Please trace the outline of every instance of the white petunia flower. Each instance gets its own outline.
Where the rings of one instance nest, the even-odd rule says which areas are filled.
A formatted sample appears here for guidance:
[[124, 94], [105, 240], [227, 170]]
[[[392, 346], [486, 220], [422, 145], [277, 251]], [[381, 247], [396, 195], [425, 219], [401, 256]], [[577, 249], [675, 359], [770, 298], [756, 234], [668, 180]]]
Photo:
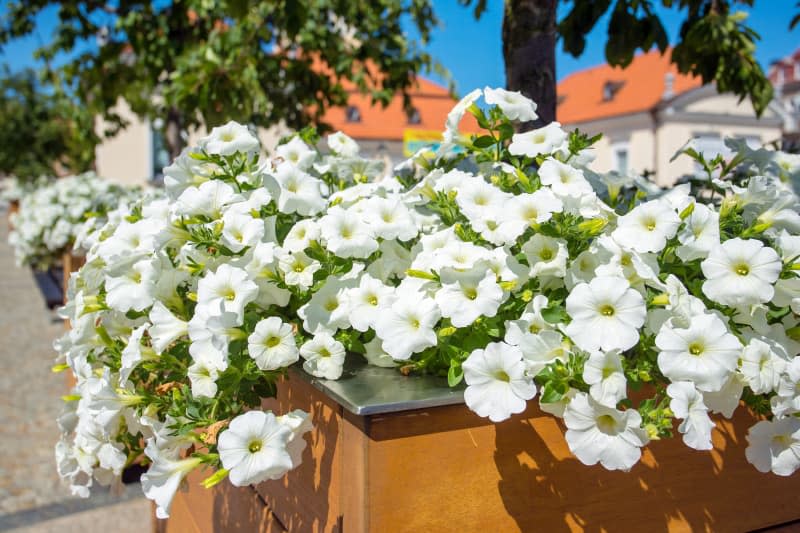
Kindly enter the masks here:
[[524, 155], [530, 157], [535, 157], [542, 154], [549, 154], [557, 151], [563, 146], [567, 139], [567, 134], [561, 127], [560, 123], [556, 122], [552, 122], [544, 127], [523, 133], [518, 133], [513, 135], [511, 144], [509, 146], [509, 152], [513, 155]]
[[369, 364], [374, 366], [390, 368], [396, 367], [397, 364], [394, 360], [382, 347], [382, 340], [376, 336], [369, 343], [364, 344], [365, 350], [364, 356]]
[[348, 319], [353, 328], [360, 332], [364, 332], [373, 327], [378, 318], [385, 310], [389, 308], [396, 298], [394, 289], [368, 274], [361, 276], [358, 286], [348, 290], [346, 295], [348, 315]]
[[316, 333], [313, 338], [302, 345], [300, 349], [300, 354], [305, 360], [303, 367], [305, 371], [314, 376], [326, 379], [336, 380], [342, 375], [345, 356], [345, 349], [341, 342], [336, 340], [327, 332]]
[[196, 397], [203, 397], [212, 398], [216, 397], [218, 388], [216, 382], [219, 377], [220, 372], [224, 372], [228, 365], [223, 355], [217, 349], [197, 349], [201, 347], [210, 348], [213, 344], [208, 341], [204, 342], [192, 344], [190, 351], [194, 361], [187, 369], [187, 376], [190, 380], [191, 385], [192, 395]]
[[276, 157], [280, 158], [288, 165], [295, 166], [300, 169], [304, 170], [309, 168], [317, 157], [316, 151], [308, 146], [300, 137], [295, 136], [288, 142], [280, 145], [276, 147], [275, 152]]
[[481, 316], [492, 317], [496, 315], [498, 309], [504, 298], [504, 292], [498, 284], [494, 272], [483, 268], [477, 267], [470, 270], [461, 272], [448, 269], [444, 270], [441, 275], [442, 286], [436, 293], [434, 298], [440, 309], [442, 316], [449, 318], [454, 327], [460, 328], [468, 326]]
[[694, 316], [687, 328], [675, 327], [671, 320], [664, 324], [655, 339], [655, 344], [659, 348], [658, 365], [662, 373], [672, 381], [693, 381], [700, 391], [719, 391], [735, 370], [742, 351], [742, 346], [738, 339], [730, 333], [720, 318], [712, 314]]
[[315, 273], [321, 268], [321, 264], [303, 252], [295, 252], [293, 253], [281, 253], [278, 257], [278, 264], [279, 268], [283, 274], [286, 285], [293, 286], [297, 286], [306, 291], [314, 282], [313, 278]]
[[204, 216], [213, 219], [221, 218], [223, 207], [243, 200], [241, 196], [235, 192], [232, 186], [220, 180], [215, 179], [203, 183], [198, 187], [189, 187], [181, 193], [173, 207], [175, 214], [181, 216]]
[[510, 91], [500, 88], [491, 89], [487, 86], [484, 90], [484, 97], [487, 104], [499, 106], [504, 115], [509, 119], [524, 122], [536, 120], [539, 116], [536, 114], [537, 104], [517, 91]]
[[772, 298], [774, 293], [773, 285], [780, 275], [782, 264], [779, 256], [772, 248], [766, 247], [760, 240], [733, 238], [712, 249], [707, 257], [701, 264], [702, 271], [707, 280], [702, 286], [703, 293], [712, 300], [723, 305], [740, 306], [769, 302]]
[[800, 412], [800, 356], [794, 356], [785, 366], [785, 371], [781, 377], [777, 389], [777, 393], [771, 400], [772, 411], [775, 416], [780, 418]]
[[504, 215], [512, 220], [517, 220], [523, 222], [527, 225], [533, 226], [537, 224], [541, 224], [552, 218], [552, 213], [563, 212], [563, 203], [548, 187], [544, 187], [532, 193], [524, 193], [516, 195], [511, 199], [508, 211], [503, 211]]
[[247, 272], [240, 268], [233, 267], [228, 264], [221, 264], [216, 271], [208, 274], [199, 280], [197, 293], [198, 301], [197, 307], [206, 309], [209, 314], [213, 316], [222, 312], [234, 313], [238, 317], [240, 324], [243, 319], [245, 306], [256, 298], [258, 294], [258, 287], [248, 276]]
[[297, 361], [299, 352], [295, 340], [291, 325], [283, 322], [277, 317], [270, 317], [257, 322], [253, 332], [248, 338], [248, 353], [256, 362], [259, 369], [264, 370], [276, 370], [290, 365]]
[[800, 419], [794, 418], [785, 418], [771, 421], [762, 420], [750, 428], [747, 436], [748, 446], [745, 452], [747, 460], [758, 470], [765, 473], [771, 471], [777, 475], [786, 476], [792, 475], [800, 466]]
[[383, 349], [394, 359], [405, 360], [409, 359], [411, 355], [437, 344], [437, 335], [434, 327], [441, 317], [439, 308], [434, 300], [423, 296], [418, 293], [404, 293], [400, 292], [396, 301], [392, 303], [391, 307], [380, 315], [374, 325], [375, 332], [382, 340]]
[[584, 465], [593, 465], [599, 463], [608, 470], [619, 470], [628, 471], [638, 462], [641, 456], [640, 448], [647, 444], [649, 440], [645, 431], [640, 427], [642, 422], [640, 414], [634, 408], [623, 411], [601, 405], [586, 393], [577, 393], [565, 408], [563, 418], [567, 429], [565, 437], [571, 451]]
[[569, 258], [565, 240], [546, 236], [540, 233], [536, 233], [522, 246], [522, 250], [526, 257], [527, 261], [531, 268], [530, 273], [530, 277], [540, 277], [551, 276], [561, 278], [566, 274], [566, 265]]
[[678, 234], [678, 239], [681, 244], [676, 250], [676, 255], [684, 261], [690, 261], [700, 258], [704, 259], [713, 248], [720, 244], [719, 214], [706, 205], [695, 203], [692, 213], [686, 220], [686, 224]]
[[345, 210], [338, 206], [328, 209], [327, 214], [320, 219], [321, 235], [326, 244], [326, 248], [339, 257], [346, 258], [366, 258], [378, 249], [378, 243], [374, 236], [372, 229], [365, 223], [357, 213], [351, 210]]
[[552, 330], [554, 326], [545, 320], [541, 313], [548, 305], [548, 300], [546, 296], [538, 294], [529, 302], [520, 318], [516, 320], [509, 320], [505, 322], [505, 327], [506, 331], [504, 339], [505, 342], [512, 345], [519, 345], [526, 335], [536, 334], [543, 330]]
[[346, 157], [354, 157], [358, 155], [360, 149], [358, 144], [351, 138], [342, 132], [341, 131], [328, 135], [326, 139], [329, 149], [336, 154]]
[[709, 450], [713, 448], [711, 432], [715, 425], [711, 420], [708, 414], [708, 410], [704, 402], [703, 395], [697, 390], [692, 382], [684, 381], [678, 381], [670, 384], [667, 388], [667, 393], [671, 399], [670, 404], [670, 409], [677, 418], [684, 419], [677, 429], [683, 434], [683, 440], [686, 445], [697, 450]]
[[198, 457], [191, 457], [184, 459], [170, 456], [157, 448], [155, 439], [149, 439], [146, 446], [145, 451], [151, 462], [150, 467], [141, 477], [141, 485], [145, 496], [156, 504], [156, 518], [165, 519], [169, 517], [171, 504], [177, 491], [185, 478], [190, 472], [202, 464], [202, 459]]
[[465, 402], [470, 409], [480, 416], [487, 417], [494, 422], [499, 422], [525, 410], [526, 402], [536, 395], [536, 387], [531, 378], [526, 375], [526, 368], [519, 348], [500, 342], [491, 342], [482, 350], [474, 350], [462, 364], [464, 379], [467, 385], [464, 395]]
[[740, 370], [748, 386], [757, 394], [766, 394], [776, 390], [780, 382], [781, 375], [786, 367], [787, 357], [785, 351], [776, 343], [769, 343], [754, 337], [745, 347], [742, 353], [740, 363]]
[[555, 194], [561, 197], [580, 197], [584, 195], [593, 193], [592, 185], [585, 178], [582, 171], [559, 161], [553, 158], [549, 158], [544, 161], [539, 169], [539, 176], [542, 184], [550, 187]]
[[639, 329], [644, 323], [646, 315], [645, 303], [641, 295], [629, 285], [625, 278], [609, 277], [598, 277], [588, 283], [580, 283], [573, 288], [566, 300], [566, 311], [573, 320], [563, 329], [580, 349], [591, 352], [599, 349], [606, 351], [617, 349], [624, 351], [634, 346], [639, 340]]
[[153, 304], [155, 288], [158, 272], [152, 260], [144, 259], [133, 264], [128, 270], [117, 277], [106, 276], [105, 284], [106, 290], [106, 303], [110, 308], [123, 313], [133, 310], [142, 311]]
[[521, 337], [518, 345], [522, 353], [526, 368], [526, 372], [528, 376], [534, 377], [540, 373], [547, 365], [555, 361], [566, 361], [569, 355], [571, 344], [558, 331], [550, 330], [545, 330], [535, 334], [526, 334]]
[[222, 241], [232, 252], [239, 252], [246, 247], [252, 246], [261, 241], [265, 232], [264, 220], [254, 218], [248, 214], [243, 214], [230, 210], [223, 215], [223, 222]]
[[627, 382], [622, 365], [622, 358], [618, 349], [605, 352], [596, 351], [590, 354], [584, 365], [583, 376], [584, 381], [590, 386], [590, 394], [594, 400], [603, 405], [614, 408], [623, 399], [627, 398]]
[[303, 219], [298, 222], [290, 229], [283, 242], [283, 248], [290, 252], [300, 252], [309, 247], [312, 241], [317, 241], [321, 235], [318, 221], [311, 219]]
[[444, 144], [451, 144], [456, 143], [459, 139], [460, 134], [459, 129], [459, 125], [467, 109], [478, 99], [483, 95], [481, 89], [475, 89], [463, 97], [452, 109], [448, 114], [446, 119], [444, 137]]
[[281, 424], [271, 412], [249, 411], [233, 419], [227, 429], [220, 434], [218, 440], [218, 451], [223, 467], [229, 471], [230, 482], [238, 487], [259, 483], [268, 479], [278, 479], [293, 467], [292, 459], [287, 448], [294, 435], [290, 425]]
[[385, 198], [376, 197], [366, 200], [364, 208], [364, 220], [376, 236], [386, 240], [397, 239], [407, 241], [417, 236], [418, 228], [408, 208], [399, 198]]
[[648, 252], [660, 252], [666, 245], [667, 240], [673, 237], [681, 224], [681, 220], [677, 213], [665, 202], [656, 200], [639, 205], [627, 214], [619, 218], [617, 222], [617, 227], [612, 233], [612, 237], [622, 246], [641, 253]]
[[265, 179], [265, 184], [273, 198], [277, 198], [278, 209], [283, 213], [289, 214], [294, 213], [305, 216], [317, 214], [325, 208], [325, 201], [321, 193], [322, 181], [314, 177], [295, 166], [289, 163], [280, 163], [273, 174], [269, 174]]
[[151, 339], [152, 346], [156, 353], [160, 355], [172, 342], [183, 336], [188, 334], [188, 323], [174, 316], [161, 301], [156, 301], [150, 311], [149, 316], [152, 326], [148, 329], [148, 333]]
[[247, 127], [230, 120], [228, 123], [222, 126], [214, 127], [209, 135], [200, 139], [199, 144], [204, 151], [210, 154], [229, 156], [237, 152], [250, 153], [258, 152], [259, 148], [259, 142], [257, 138], [251, 134]]
[[348, 319], [349, 311], [347, 294], [349, 289], [355, 285], [356, 279], [344, 279], [334, 276], [329, 276], [324, 283], [298, 311], [298, 316], [303, 319], [303, 329], [312, 335], [323, 330], [332, 334], [339, 329], [346, 328], [350, 325]]

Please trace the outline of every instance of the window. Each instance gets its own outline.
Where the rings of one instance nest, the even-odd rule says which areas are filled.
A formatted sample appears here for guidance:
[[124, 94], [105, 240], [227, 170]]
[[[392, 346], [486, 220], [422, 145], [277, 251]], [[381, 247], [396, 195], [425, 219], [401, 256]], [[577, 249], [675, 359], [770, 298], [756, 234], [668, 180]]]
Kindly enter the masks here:
[[626, 175], [629, 171], [629, 146], [627, 142], [614, 143], [611, 147], [612, 153], [612, 160], [613, 170], [622, 175]]
[[356, 123], [361, 122], [361, 117], [360, 110], [355, 106], [348, 106], [346, 109], [346, 121], [352, 123]]
[[624, 84], [624, 81], [606, 81], [603, 87], [603, 101], [609, 101], [613, 100], [617, 92], [621, 89]]
[[170, 164], [170, 156], [163, 130], [163, 121], [157, 120], [151, 126], [151, 137], [152, 141], [151, 150], [152, 157], [151, 164], [151, 180], [159, 180], [163, 178], [163, 168]]
[[421, 116], [419, 110], [416, 108], [412, 108], [407, 114], [407, 120], [408, 124], [421, 124]]

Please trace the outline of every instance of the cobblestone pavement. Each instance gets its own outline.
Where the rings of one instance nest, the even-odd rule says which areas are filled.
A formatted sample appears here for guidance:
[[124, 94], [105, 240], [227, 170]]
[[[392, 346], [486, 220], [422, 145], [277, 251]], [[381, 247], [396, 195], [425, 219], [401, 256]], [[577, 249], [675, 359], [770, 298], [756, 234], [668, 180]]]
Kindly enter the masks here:
[[[77, 524], [79, 516], [95, 506], [94, 513], [101, 512], [99, 505], [110, 509], [125, 505], [146, 506], [138, 486], [128, 487], [129, 503], [119, 504], [119, 498], [101, 497], [79, 504], [60, 483], [55, 467], [53, 450], [58, 434], [55, 418], [61, 407], [60, 397], [67, 392], [65, 374], [53, 374], [50, 369], [54, 362], [52, 343], [64, 330], [63, 324], [46, 306], [29, 268], [19, 268], [14, 263], [13, 252], [7, 243], [7, 228], [5, 212], [0, 211], [0, 329], [0, 437], [3, 446], [0, 456], [0, 531], [23, 526], [28, 527], [27, 531], [49, 531], [42, 520], [50, 520], [60, 515], [71, 515]], [[82, 533], [97, 531], [120, 531], [115, 528], [100, 528], [101, 520], [96, 518], [95, 526], [81, 527]], [[149, 516], [141, 513], [139, 532], [149, 530]], [[63, 531], [72, 531], [62, 527], [64, 523], [70, 523], [66, 516], [56, 523]]]

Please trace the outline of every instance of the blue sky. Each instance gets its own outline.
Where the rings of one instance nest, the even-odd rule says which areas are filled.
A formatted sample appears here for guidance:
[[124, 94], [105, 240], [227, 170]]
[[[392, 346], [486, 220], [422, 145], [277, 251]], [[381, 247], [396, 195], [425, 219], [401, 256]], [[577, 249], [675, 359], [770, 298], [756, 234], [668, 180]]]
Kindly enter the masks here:
[[[505, 81], [501, 44], [501, 35], [503, 0], [489, 0], [487, 11], [479, 21], [474, 20], [471, 9], [462, 7], [456, 0], [434, 0], [434, 7], [442, 26], [435, 31], [426, 49], [451, 72], [459, 93], [464, 93], [476, 87], [491, 86], [503, 86]], [[765, 69], [771, 61], [788, 55], [800, 45], [800, 28], [788, 31], [788, 22], [796, 11], [796, 0], [755, 0], [755, 8], [745, 10], [750, 11], [749, 23], [761, 36], [761, 41], [757, 43], [757, 58]], [[47, 42], [56, 23], [56, 9], [51, 7], [39, 17], [39, 33], [14, 42], [0, 54], [0, 61], [7, 62], [14, 70], [34, 64], [33, 51], [41, 42]], [[561, 51], [559, 43], [557, 49], [557, 78], [561, 79], [572, 72], [604, 62], [604, 46], [608, 20], [606, 16], [589, 36], [585, 53], [577, 59]], [[672, 43], [676, 40], [681, 18], [680, 10], [660, 8], [659, 12], [667, 28]], [[567, 4], [560, 3], [561, 12], [566, 13]], [[431, 78], [441, 81], [436, 75], [430, 74]]]

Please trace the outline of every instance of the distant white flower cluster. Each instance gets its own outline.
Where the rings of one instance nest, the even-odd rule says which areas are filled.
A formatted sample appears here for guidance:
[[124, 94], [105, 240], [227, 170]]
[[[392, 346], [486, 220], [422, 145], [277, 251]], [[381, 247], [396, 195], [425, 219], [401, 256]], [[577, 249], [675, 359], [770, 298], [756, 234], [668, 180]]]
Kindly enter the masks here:
[[9, 242], [14, 248], [17, 264], [45, 268], [61, 259], [62, 254], [79, 239], [86, 225], [90, 227], [104, 220], [105, 213], [127, 202], [136, 192], [101, 178], [90, 172], [79, 175], [50, 180], [41, 180], [21, 194], [18, 212], [12, 215], [13, 230], [9, 236]]
[[[448, 118], [444, 144], [437, 152], [423, 151], [388, 173], [381, 163], [360, 157], [358, 144], [341, 132], [328, 137], [326, 154], [316, 148], [318, 140], [306, 132], [281, 144], [271, 159], [260, 158], [258, 141], [246, 127], [233, 122], [218, 128], [165, 169], [166, 198], [143, 198], [85, 234], [88, 262], [72, 280], [65, 314], [73, 326], [55, 346], [78, 381], [61, 422], [64, 436], [58, 447], [59, 470], [77, 494], [85, 494], [92, 482], [115, 483], [123, 467], [144, 452], [152, 463], [142, 486], [164, 517], [183, 477], [202, 463], [220, 470], [205, 481], [208, 487], [228, 476], [236, 486], [274, 479], [299, 464], [310, 420], [298, 411], [279, 416], [258, 410], [262, 397], [273, 395], [276, 381], [294, 363], [318, 378], [339, 379], [346, 360], [360, 354], [372, 365], [401, 366], [404, 372], [446, 375], [451, 386], [466, 382], [465, 401], [477, 414], [499, 422], [526, 410], [536, 394], [542, 409], [564, 419], [568, 446], [582, 462], [626, 471], [635, 465], [649, 440], [672, 435], [674, 420], [687, 446], [711, 449], [715, 412], [729, 418], [741, 402], [767, 418], [751, 429], [747, 457], [758, 469], [786, 476], [800, 467], [800, 217], [797, 198], [767, 163], [719, 173], [709, 165], [705, 192], [692, 195], [690, 183], [666, 192], [620, 176], [598, 176], [587, 170], [593, 140], [554, 124], [518, 135], [511, 121], [536, 119], [536, 106], [519, 94], [487, 89], [487, 111], [475, 106], [480, 89], [459, 103]], [[457, 126], [466, 112], [486, 131], [465, 141]], [[644, 387], [646, 400], [629, 399], [629, 386]]]

